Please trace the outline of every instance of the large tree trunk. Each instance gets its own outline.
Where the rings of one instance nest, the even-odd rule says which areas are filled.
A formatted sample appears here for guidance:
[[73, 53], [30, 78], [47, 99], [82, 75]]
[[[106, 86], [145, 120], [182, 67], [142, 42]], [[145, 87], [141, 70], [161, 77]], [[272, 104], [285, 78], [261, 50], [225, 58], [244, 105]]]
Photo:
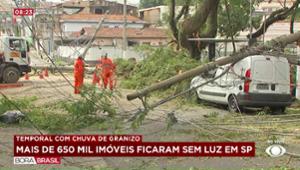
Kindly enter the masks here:
[[[202, 44], [199, 46], [197, 42], [192, 42], [187, 39], [192, 38], [196, 36], [196, 35], [200, 35], [200, 37], [213, 37], [216, 35], [217, 31], [217, 11], [219, 3], [219, 0], [204, 0], [201, 4], [201, 5], [197, 10], [195, 14], [191, 17], [187, 18], [183, 21], [181, 25], [181, 29], [178, 31], [179, 37], [178, 41], [179, 41], [180, 46], [188, 50], [193, 58], [195, 58], [199, 59], [200, 57], [201, 48], [205, 48], [207, 44]], [[171, 30], [172, 30], [174, 35], [174, 29], [172, 29], [175, 25], [171, 23]]]
[[[253, 46], [246, 49], [241, 50], [240, 52], [236, 53], [229, 57], [226, 57], [216, 61], [217, 62], [211, 62], [207, 64], [197, 67], [179, 75], [172, 77], [168, 79], [152, 85], [136, 92], [132, 94], [127, 95], [127, 99], [130, 100], [136, 99], [136, 98], [145, 96], [154, 91], [165, 88], [169, 87], [174, 84], [178, 83], [184, 80], [198, 75], [206, 71], [208, 71], [216, 68], [219, 66], [225, 65], [230, 63], [234, 63], [246, 57], [253, 55], [264, 54], [264, 52], [269, 51], [272, 49], [278, 50], [283, 48], [288, 44], [292, 43], [299, 40], [300, 38], [300, 30], [298, 33], [278, 37], [278, 38], [274, 39], [269, 42], [267, 46], [262, 45], [258, 46]], [[296, 59], [292, 57], [288, 57], [290, 63], [300, 65], [299, 60]], [[273, 53], [273, 55], [275, 54], [277, 53]], [[283, 54], [278, 53], [281, 55]]]
[[173, 39], [171, 43], [175, 43], [177, 46], [177, 48], [175, 49], [179, 50], [179, 36], [178, 23], [182, 17], [187, 18], [189, 10], [190, 2], [192, 0], [186, 0], [185, 3], [185, 4], [181, 9], [178, 15], [176, 17], [176, 0], [172, 0], [170, 1], [169, 10], [170, 11], [169, 22], [170, 30], [172, 31]]

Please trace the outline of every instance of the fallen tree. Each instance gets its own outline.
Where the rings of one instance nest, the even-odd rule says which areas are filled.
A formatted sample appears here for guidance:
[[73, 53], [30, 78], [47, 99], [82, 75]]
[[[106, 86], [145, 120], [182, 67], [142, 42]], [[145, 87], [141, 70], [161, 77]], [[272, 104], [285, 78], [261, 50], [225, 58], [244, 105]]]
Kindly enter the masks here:
[[288, 35], [284, 35], [269, 41], [264, 45], [255, 45], [241, 50], [237, 53], [233, 54], [229, 57], [225, 57], [216, 61], [200, 66], [168, 79], [152, 85], [141, 90], [135, 92], [126, 96], [128, 100], [133, 100], [137, 98], [141, 98], [148, 95], [150, 93], [157, 90], [169, 87], [174, 84], [175, 84], [184, 80], [198, 75], [207, 71], [212, 70], [220, 66], [225, 65], [230, 63], [234, 63], [246, 57], [253, 55], [266, 54], [270, 54], [270, 55], [287, 57], [290, 63], [296, 65], [300, 65], [300, 61], [296, 56], [286, 55], [282, 53], [285, 46], [294, 42], [298, 41], [300, 38], [300, 31], [296, 33]]

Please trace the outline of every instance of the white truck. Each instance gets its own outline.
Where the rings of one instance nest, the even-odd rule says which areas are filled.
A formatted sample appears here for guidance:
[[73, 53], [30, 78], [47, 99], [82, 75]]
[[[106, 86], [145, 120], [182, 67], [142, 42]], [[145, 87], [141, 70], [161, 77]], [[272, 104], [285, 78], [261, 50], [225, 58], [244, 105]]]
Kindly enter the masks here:
[[14, 83], [18, 82], [19, 78], [23, 76], [27, 73], [31, 72], [30, 62], [30, 58], [28, 54], [29, 50], [29, 46], [27, 42], [24, 37], [5, 36], [1, 36], [0, 39], [0, 83]]
[[196, 87], [212, 78], [217, 77], [223, 73], [228, 67], [232, 67], [228, 72], [220, 78], [208, 84], [196, 89], [198, 97], [201, 100], [227, 105], [230, 111], [237, 112], [239, 107], [263, 107], [267, 106], [271, 108], [272, 111], [277, 112], [277, 111], [284, 112], [285, 108], [293, 103], [290, 88], [290, 67], [286, 58], [282, 57], [267, 56], [261, 55], [254, 56], [250, 56], [234, 64], [221, 67], [216, 70], [206, 77], [202, 76], [198, 76], [193, 79], [191, 83], [191, 87]]

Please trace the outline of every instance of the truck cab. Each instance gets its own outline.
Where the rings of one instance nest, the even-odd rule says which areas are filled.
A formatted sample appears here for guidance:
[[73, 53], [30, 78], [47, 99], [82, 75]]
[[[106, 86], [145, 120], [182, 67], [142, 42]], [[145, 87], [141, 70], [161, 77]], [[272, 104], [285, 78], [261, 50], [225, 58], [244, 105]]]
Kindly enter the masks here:
[[0, 39], [0, 83], [16, 83], [19, 79], [21, 77], [27, 73], [31, 72], [29, 52], [29, 46], [27, 42], [24, 37], [5, 36], [1, 36]]

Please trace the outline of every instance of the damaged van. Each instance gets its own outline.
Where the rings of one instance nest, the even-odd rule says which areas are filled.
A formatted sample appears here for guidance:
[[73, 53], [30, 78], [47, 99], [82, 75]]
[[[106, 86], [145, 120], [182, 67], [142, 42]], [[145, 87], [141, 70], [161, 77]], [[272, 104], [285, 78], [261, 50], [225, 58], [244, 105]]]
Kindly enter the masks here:
[[234, 64], [223, 66], [207, 74], [193, 78], [191, 82], [191, 87], [195, 87], [216, 77], [221, 77], [211, 82], [206, 85], [196, 88], [197, 95], [200, 101], [201, 100], [227, 105], [231, 112], [236, 112], [245, 107], [269, 107], [274, 112], [284, 112], [287, 106], [291, 105], [292, 101], [290, 81], [290, 67], [287, 59], [283, 57], [268, 56], [262, 55], [257, 55], [253, 56], [250, 56], [243, 59]]

